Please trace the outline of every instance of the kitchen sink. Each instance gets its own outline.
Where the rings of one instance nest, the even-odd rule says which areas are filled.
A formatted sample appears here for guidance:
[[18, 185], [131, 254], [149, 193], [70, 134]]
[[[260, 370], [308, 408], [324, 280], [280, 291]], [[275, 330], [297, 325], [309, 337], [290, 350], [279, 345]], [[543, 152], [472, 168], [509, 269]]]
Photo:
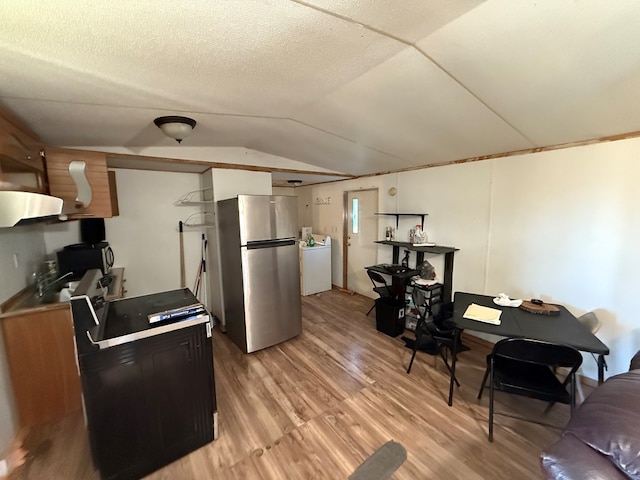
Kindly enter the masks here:
[[64, 302], [68, 302], [73, 292], [79, 283], [77, 280], [73, 282], [63, 282], [65, 283], [58, 282], [59, 284], [54, 288], [46, 292], [41, 296], [37, 296], [36, 299], [40, 304], [44, 304]]
[[33, 308], [41, 305], [45, 305], [61, 303], [66, 303], [68, 302], [73, 291], [77, 286], [79, 282], [75, 281], [72, 282], [66, 281], [68, 279], [60, 279], [53, 283], [40, 295], [37, 290], [30, 294], [25, 296], [24, 300], [17, 305], [17, 308]]

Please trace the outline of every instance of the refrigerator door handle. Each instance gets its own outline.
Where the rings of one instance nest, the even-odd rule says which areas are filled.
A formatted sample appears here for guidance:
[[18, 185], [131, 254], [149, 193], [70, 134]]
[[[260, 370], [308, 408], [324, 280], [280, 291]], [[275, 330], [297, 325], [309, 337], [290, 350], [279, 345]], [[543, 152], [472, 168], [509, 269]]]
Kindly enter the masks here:
[[246, 246], [248, 250], [254, 249], [279, 247], [293, 245], [297, 242], [293, 239], [283, 239], [281, 240], [274, 240], [256, 241], [248, 242]]

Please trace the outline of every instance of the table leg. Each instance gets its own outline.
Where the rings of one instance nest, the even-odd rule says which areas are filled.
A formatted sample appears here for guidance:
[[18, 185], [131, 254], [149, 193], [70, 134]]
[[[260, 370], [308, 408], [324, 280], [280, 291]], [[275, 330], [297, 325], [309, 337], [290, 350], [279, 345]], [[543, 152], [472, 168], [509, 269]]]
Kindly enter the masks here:
[[599, 356], [598, 354], [598, 384], [602, 384], [604, 381], [604, 372], [605, 362], [604, 355], [600, 354]]
[[400, 278], [392, 274], [392, 289], [394, 293], [396, 299], [405, 301], [406, 283], [405, 279]]
[[452, 406], [455, 376], [455, 371], [457, 359], [457, 352], [458, 346], [460, 339], [460, 330], [455, 328], [453, 345], [452, 352], [452, 362], [450, 372], [451, 373], [450, 382], [449, 394], [448, 405]]
[[454, 252], [449, 252], [445, 254], [444, 270], [443, 295], [443, 302], [448, 303], [452, 301], [452, 286], [453, 276], [454, 256]]

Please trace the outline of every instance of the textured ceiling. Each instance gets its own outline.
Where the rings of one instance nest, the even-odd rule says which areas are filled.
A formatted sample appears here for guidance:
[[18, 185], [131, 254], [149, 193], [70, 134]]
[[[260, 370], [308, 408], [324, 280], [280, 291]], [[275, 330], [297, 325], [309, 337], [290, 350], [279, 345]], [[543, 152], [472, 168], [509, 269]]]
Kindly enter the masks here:
[[450, 0], [192, 0], [187, 2], [137, 1], [87, 2], [53, 0], [46, 2], [6, 0], [0, 3], [0, 102], [24, 121], [49, 145], [123, 147], [134, 153], [150, 147], [175, 146], [151, 123], [156, 116], [178, 114], [194, 117], [199, 124], [184, 144], [194, 147], [241, 147], [307, 164], [310, 170], [326, 169], [351, 175], [376, 173], [522, 149], [580, 141], [640, 130], [640, 102], [635, 101], [640, 83], [640, 2], [589, 0], [576, 1]]

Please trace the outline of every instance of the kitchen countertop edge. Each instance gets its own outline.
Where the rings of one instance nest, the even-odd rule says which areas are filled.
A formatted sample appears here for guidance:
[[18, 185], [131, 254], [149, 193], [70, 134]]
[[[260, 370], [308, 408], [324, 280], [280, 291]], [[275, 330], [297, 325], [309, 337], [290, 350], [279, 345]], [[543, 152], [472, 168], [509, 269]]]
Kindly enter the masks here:
[[[26, 300], [29, 295], [35, 295], [36, 291], [35, 286], [27, 286], [0, 305], [0, 319], [14, 316], [48, 311], [70, 307], [70, 302], [68, 301], [37, 305], [25, 307], [19, 307]], [[120, 292], [124, 273], [124, 267], [115, 267], [111, 272], [114, 277], [113, 282], [113, 292]], [[120, 297], [117, 295], [109, 295], [106, 299], [111, 300]]]

